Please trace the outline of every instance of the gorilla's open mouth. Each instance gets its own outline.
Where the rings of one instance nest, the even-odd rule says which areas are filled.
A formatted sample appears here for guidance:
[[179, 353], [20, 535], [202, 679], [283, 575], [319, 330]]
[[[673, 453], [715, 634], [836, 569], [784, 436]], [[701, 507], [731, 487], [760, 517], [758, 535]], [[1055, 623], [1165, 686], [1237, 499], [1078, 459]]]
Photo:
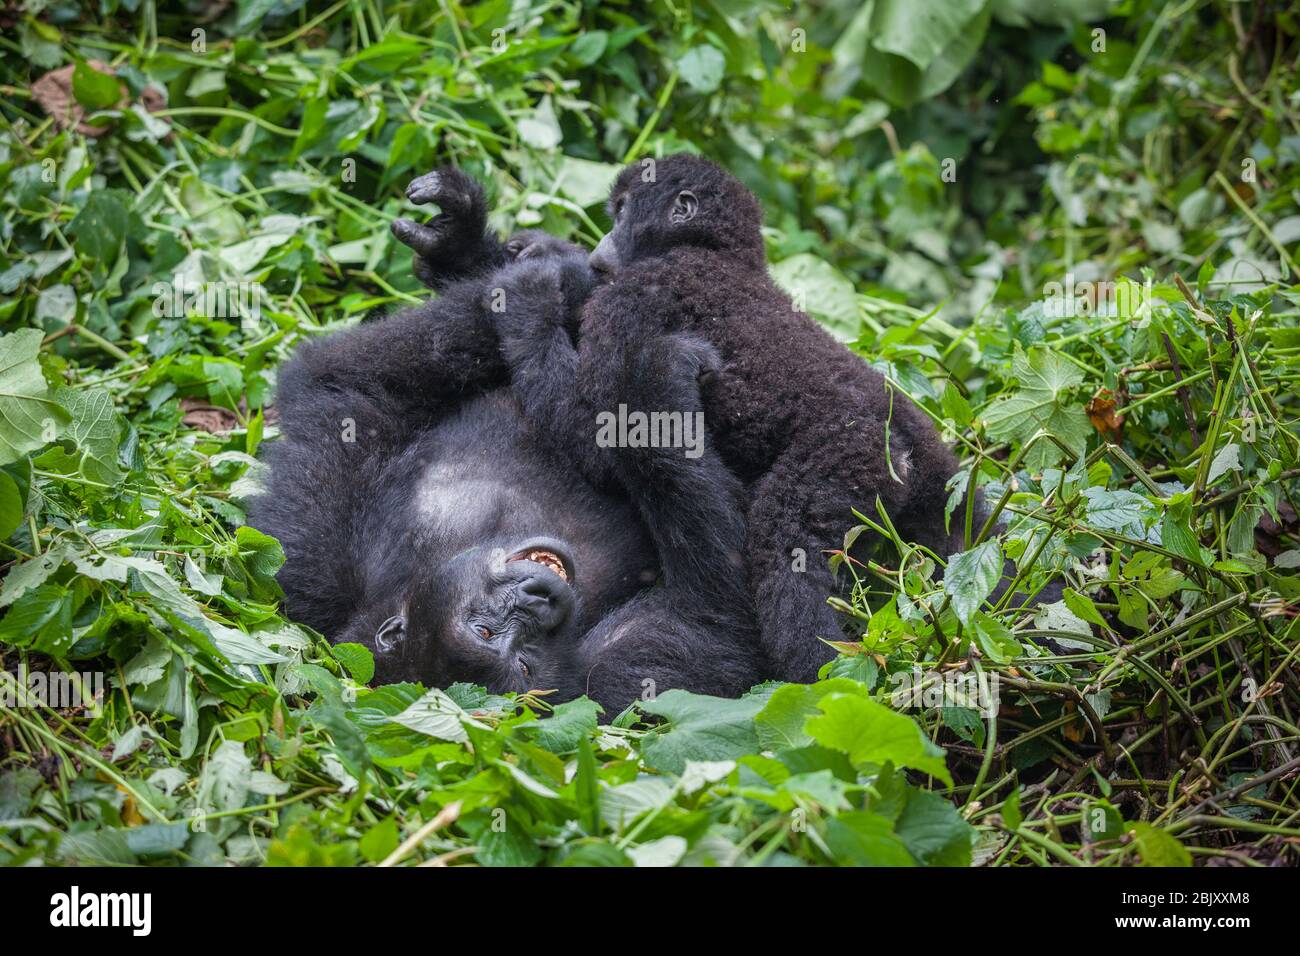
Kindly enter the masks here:
[[527, 561], [539, 564], [556, 574], [567, 584], [571, 584], [572, 574], [572, 561], [553, 549], [539, 547], [531, 547], [518, 552], [506, 559], [506, 563], [517, 561]]

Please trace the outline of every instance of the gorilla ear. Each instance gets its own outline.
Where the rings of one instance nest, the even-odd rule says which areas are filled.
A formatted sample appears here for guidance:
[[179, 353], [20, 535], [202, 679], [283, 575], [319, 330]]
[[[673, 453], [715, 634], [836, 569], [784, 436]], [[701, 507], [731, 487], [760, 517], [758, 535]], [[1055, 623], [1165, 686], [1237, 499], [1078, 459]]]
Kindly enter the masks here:
[[670, 222], [677, 224], [685, 223], [695, 217], [698, 208], [698, 200], [694, 193], [688, 190], [683, 190], [676, 195], [670, 217]]
[[387, 619], [378, 629], [374, 636], [375, 649], [380, 652], [391, 651], [404, 636], [405, 628], [405, 620], [403, 616], [397, 615]]

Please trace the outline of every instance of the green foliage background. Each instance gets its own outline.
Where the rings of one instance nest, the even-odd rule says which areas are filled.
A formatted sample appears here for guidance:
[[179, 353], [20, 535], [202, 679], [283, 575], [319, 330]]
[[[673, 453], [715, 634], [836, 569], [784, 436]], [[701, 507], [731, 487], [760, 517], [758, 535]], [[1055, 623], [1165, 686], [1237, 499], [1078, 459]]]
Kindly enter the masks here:
[[[380, 2], [31, 2], [0, 11], [0, 534], [5, 535], [0, 650], [8, 670], [106, 673], [103, 708], [0, 708], [0, 863], [278, 863], [1088, 865], [1293, 862], [1300, 832], [1296, 505], [1300, 185], [1300, 21], [1288, 3], [929, 0], [810, 3]], [[857, 584], [842, 609], [858, 635], [816, 686], [766, 686], [735, 702], [670, 692], [617, 716], [579, 700], [550, 710], [543, 695], [508, 702], [474, 688], [366, 687], [373, 665], [361, 647], [334, 647], [278, 615], [279, 544], [243, 524], [278, 364], [296, 342], [423, 296], [387, 223], [410, 212], [400, 189], [434, 164], [457, 163], [490, 184], [499, 229], [534, 225], [593, 244], [608, 224], [600, 202], [618, 163], [680, 150], [702, 151], [732, 168], [764, 201], [771, 269], [819, 320], [930, 412], [964, 457], [951, 508], [970, 545], [936, 584], [937, 560], [899, 540], [870, 500], [845, 530], [896, 539], [871, 562], [843, 568]], [[261, 284], [261, 316], [167, 315], [154, 284], [174, 278]], [[997, 714], [925, 693], [912, 703], [890, 693], [921, 671], [998, 683]], [[1064, 576], [1065, 600], [1026, 614], [990, 597], [1004, 554], [1017, 560], [1021, 596]], [[47, 72], [61, 69], [78, 115], [50, 105]], [[979, 527], [969, 507], [979, 486], [1007, 528]]]

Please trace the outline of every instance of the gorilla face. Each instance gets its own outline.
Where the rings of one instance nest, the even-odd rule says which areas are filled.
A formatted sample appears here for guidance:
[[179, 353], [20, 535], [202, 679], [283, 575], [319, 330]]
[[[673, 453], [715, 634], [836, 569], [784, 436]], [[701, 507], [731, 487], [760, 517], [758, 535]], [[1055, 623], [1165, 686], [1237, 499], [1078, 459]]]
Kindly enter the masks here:
[[373, 640], [380, 683], [414, 678], [438, 687], [462, 680], [480, 684], [497, 693], [557, 687], [571, 669], [567, 665], [580, 637], [578, 596], [574, 588], [577, 572], [567, 544], [556, 539], [535, 538], [508, 548], [486, 545], [464, 550], [422, 575], [411, 588], [399, 612], [380, 624]]
[[736, 253], [762, 263], [764, 251], [761, 229], [761, 210], [753, 196], [733, 176], [701, 157], [680, 154], [657, 161], [654, 167], [636, 163], [623, 170], [612, 188], [608, 208], [614, 226], [590, 256], [591, 267], [606, 276], [638, 260], [661, 255], [676, 246], [687, 245]]

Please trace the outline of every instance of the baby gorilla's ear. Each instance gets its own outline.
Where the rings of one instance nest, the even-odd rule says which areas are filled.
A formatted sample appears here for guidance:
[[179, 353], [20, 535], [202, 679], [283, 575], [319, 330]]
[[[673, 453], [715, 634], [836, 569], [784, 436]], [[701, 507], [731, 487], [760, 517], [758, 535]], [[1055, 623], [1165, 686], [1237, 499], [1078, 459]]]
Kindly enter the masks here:
[[675, 224], [685, 223], [695, 217], [698, 208], [698, 200], [694, 193], [689, 190], [683, 190], [675, 197], [669, 221]]
[[377, 630], [374, 637], [375, 650], [381, 653], [391, 651], [404, 637], [406, 624], [404, 616], [396, 615], [387, 619]]

